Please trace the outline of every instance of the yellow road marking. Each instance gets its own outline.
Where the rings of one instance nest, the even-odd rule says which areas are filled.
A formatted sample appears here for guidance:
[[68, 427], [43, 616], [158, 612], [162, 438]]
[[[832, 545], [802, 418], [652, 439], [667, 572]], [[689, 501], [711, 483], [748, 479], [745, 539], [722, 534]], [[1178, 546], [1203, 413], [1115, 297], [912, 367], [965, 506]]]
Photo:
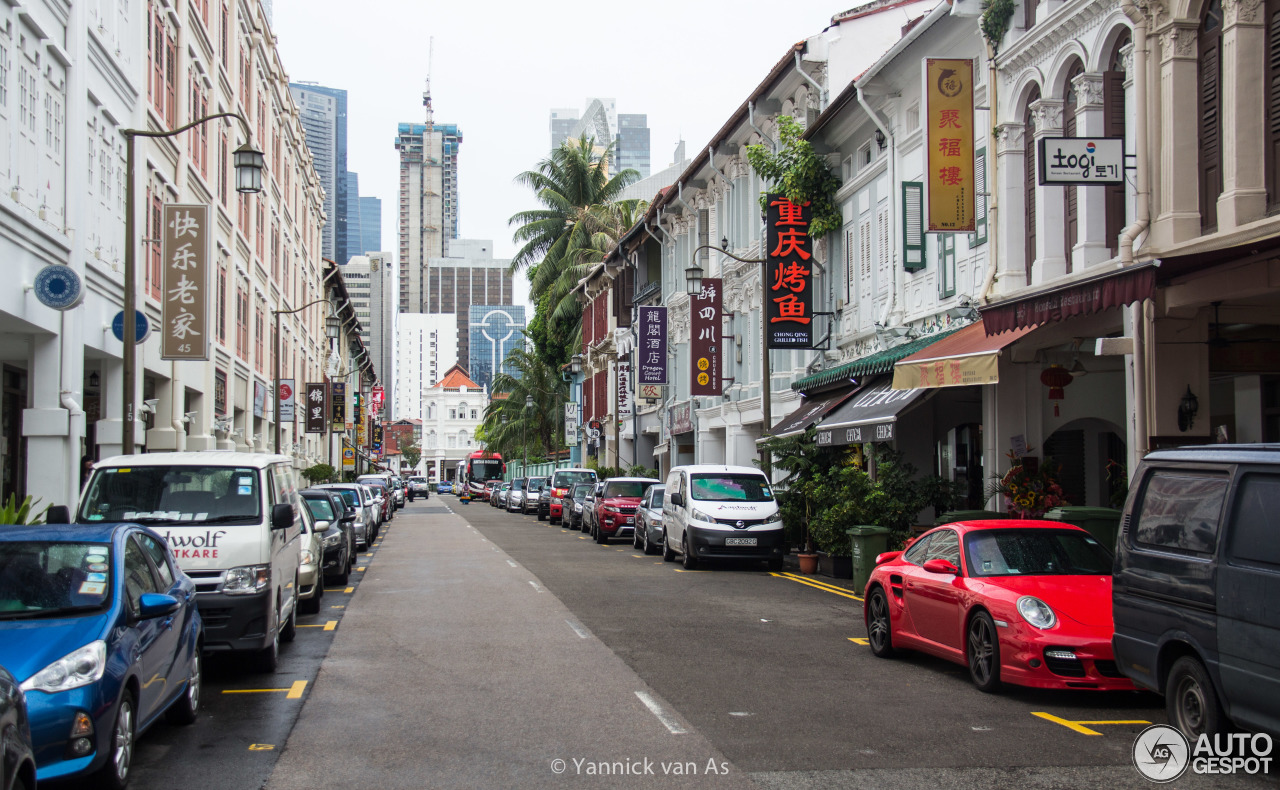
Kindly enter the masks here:
[[287, 692], [287, 698], [294, 699], [301, 698], [308, 682], [304, 680], [295, 681], [295, 682], [288, 688], [250, 689], [226, 689], [222, 690], [222, 694], [241, 694]]
[[336, 627], [337, 621], [327, 621], [326, 623], [308, 624], [297, 624], [297, 627], [315, 627], [322, 628], [327, 631], [333, 631]]
[[271, 744], [251, 744], [248, 746], [248, 750], [253, 751], [267, 751], [274, 750], [275, 746]]
[[869, 639], [865, 638], [850, 637], [849, 640], [850, 641], [860, 645], [869, 645]]
[[578, 539], [583, 539], [583, 540], [587, 539], [587, 536], [583, 535], [578, 536]]
[[353, 592], [355, 588], [353, 586], [349, 586], [345, 588], [325, 588], [325, 592], [340, 593], [349, 594]]
[[1148, 725], [1152, 722], [1141, 720], [1114, 720], [1080, 721], [1068, 720], [1046, 712], [1032, 712], [1032, 715], [1062, 726], [1084, 735], [1100, 736], [1104, 734], [1083, 725], [1103, 726], [1108, 725]]
[[308, 681], [304, 680], [299, 680], [294, 682], [288, 692], [287, 697], [289, 699], [298, 699], [302, 697]]
[[635, 554], [631, 555], [634, 558], [642, 558], [645, 556], [643, 555], [633, 555]]
[[676, 568], [674, 572], [689, 573], [706, 573], [712, 571], [704, 570], [689, 570], [681, 568]]
[[791, 574], [770, 572], [770, 575], [776, 577], [789, 580], [827, 592], [858, 601], [863, 601], [862, 597], [853, 594], [844, 589]]
[[325, 631], [332, 631], [336, 629], [337, 621], [329, 621], [325, 623], [324, 628]]
[[360, 566], [355, 569], [359, 572], [361, 572], [365, 571], [366, 567], [364, 566]]
[[333, 605], [329, 608], [338, 609], [345, 609], [344, 605]]

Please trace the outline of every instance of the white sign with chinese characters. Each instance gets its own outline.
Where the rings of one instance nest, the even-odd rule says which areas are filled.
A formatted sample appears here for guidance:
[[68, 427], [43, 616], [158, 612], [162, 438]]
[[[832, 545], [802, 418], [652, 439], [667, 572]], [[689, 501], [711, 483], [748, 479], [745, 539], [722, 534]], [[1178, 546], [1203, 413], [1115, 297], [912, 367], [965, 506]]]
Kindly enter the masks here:
[[167, 204], [162, 207], [161, 248], [162, 283], [161, 288], [161, 359], [208, 360], [208, 293], [210, 246], [209, 222], [210, 210], [208, 205]]
[[1038, 152], [1039, 185], [1103, 185], [1124, 183], [1125, 163], [1123, 138], [1071, 138], [1045, 137], [1040, 140]]

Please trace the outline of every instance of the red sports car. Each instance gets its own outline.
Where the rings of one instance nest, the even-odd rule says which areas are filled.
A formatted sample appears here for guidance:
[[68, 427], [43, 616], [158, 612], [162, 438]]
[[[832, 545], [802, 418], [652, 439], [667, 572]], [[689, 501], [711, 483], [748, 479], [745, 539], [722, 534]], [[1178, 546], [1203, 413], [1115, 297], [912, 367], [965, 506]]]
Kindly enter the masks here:
[[1023, 520], [988, 520], [947, 524], [924, 534], [905, 550], [880, 554], [865, 591], [864, 614], [871, 650], [878, 657], [891, 657], [898, 648], [918, 650], [968, 666], [973, 683], [982, 691], [995, 692], [1003, 682], [1032, 687], [1067, 689], [1129, 690], [1135, 687], [1116, 667], [1111, 642], [1113, 636], [1111, 554], [1084, 529], [1058, 522]]

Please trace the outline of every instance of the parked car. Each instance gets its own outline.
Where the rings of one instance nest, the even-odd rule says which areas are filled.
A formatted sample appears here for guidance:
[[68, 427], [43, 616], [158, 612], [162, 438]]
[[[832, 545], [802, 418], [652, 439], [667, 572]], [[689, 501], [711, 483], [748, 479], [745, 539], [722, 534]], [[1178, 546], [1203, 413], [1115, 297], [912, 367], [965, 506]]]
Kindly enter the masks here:
[[512, 485], [508, 482], [502, 482], [491, 498], [490, 503], [492, 506], [505, 508], [508, 494]]
[[590, 534], [594, 534], [594, 520], [599, 499], [604, 487], [604, 482], [600, 481], [593, 485], [584, 498], [579, 526], [580, 530]]
[[192, 724], [198, 716], [202, 684], [202, 621], [196, 602], [197, 585], [179, 566], [170, 545], [160, 533], [134, 523], [104, 522], [68, 525], [0, 526], [0, 663], [8, 668], [26, 695], [38, 782], [93, 776], [99, 784], [122, 789], [130, 780], [136, 739], [164, 715], [176, 724]]
[[574, 486], [578, 484], [593, 484], [599, 480], [594, 470], [582, 468], [556, 469], [549, 478], [548, 486], [550, 490], [550, 497], [544, 500], [544, 511], [547, 515], [550, 523], [564, 523], [563, 500], [569, 496]]
[[[538, 514], [539, 504], [545, 491], [547, 478], [543, 477], [532, 477], [527, 479], [525, 486], [524, 497], [521, 507], [521, 514]], [[539, 521], [542, 517], [539, 513]]]
[[308, 489], [301, 493], [304, 503], [310, 510], [318, 524], [328, 524], [327, 529], [322, 530], [321, 549], [321, 569], [324, 580], [345, 585], [354, 561], [356, 546], [354, 527], [356, 520], [356, 509], [348, 504], [339, 491]]
[[492, 501], [493, 497], [496, 492], [502, 485], [502, 481], [498, 480], [491, 480], [486, 483], [484, 491], [481, 495], [481, 499], [485, 501]]
[[403, 507], [405, 503], [405, 497], [398, 478], [389, 473], [378, 473], [358, 476], [356, 482], [363, 484], [368, 484], [382, 487], [384, 496], [389, 500], [387, 521], [394, 515], [394, 511]]
[[1114, 651], [1119, 669], [1141, 687], [1164, 694], [1169, 722], [1193, 741], [1201, 734], [1215, 735], [1241, 728], [1280, 736], [1280, 614], [1274, 602], [1280, 583], [1280, 445], [1207, 445], [1149, 453], [1137, 468], [1120, 523], [1114, 567]]
[[561, 516], [560, 523], [567, 528], [576, 529], [576, 524], [581, 515], [581, 504], [587, 492], [593, 487], [594, 483], [584, 483], [570, 486], [567, 491], [561, 498]]
[[419, 476], [409, 477], [407, 494], [409, 501], [413, 501], [416, 497], [420, 496], [425, 499], [429, 498], [430, 492], [430, 485], [427, 478]]
[[637, 509], [633, 541], [633, 547], [641, 550], [647, 555], [659, 553], [662, 534], [662, 504], [666, 485], [658, 484], [649, 487], [645, 492]]
[[438, 482], [437, 486], [437, 494], [449, 494], [453, 493], [453, 484], [449, 481], [446, 480]]
[[300, 509], [301, 519], [303, 526], [301, 555], [298, 574], [298, 605], [300, 614], [316, 614], [319, 610], [324, 590], [322, 565], [323, 555], [322, 532], [328, 529], [327, 521], [319, 528], [310, 508], [304, 504]]
[[379, 508], [379, 516], [378, 527], [393, 520], [395, 511], [394, 498], [389, 487], [382, 481], [366, 479], [357, 482], [370, 488], [378, 502]]
[[686, 569], [694, 568], [701, 559], [721, 558], [766, 561], [771, 571], [781, 570], [786, 545], [780, 511], [767, 478], [759, 470], [749, 467], [717, 465], [691, 465], [673, 468], [668, 475], [663, 503], [663, 560], [672, 562], [679, 553]]
[[903, 648], [921, 651], [968, 667], [971, 680], [980, 691], [995, 692], [1004, 683], [1041, 688], [1112, 690], [1133, 689], [1133, 683], [1118, 670], [1112, 648], [1111, 554], [1086, 530], [1056, 521], [1008, 520], [978, 520], [945, 525], [927, 532], [905, 550], [880, 554], [865, 590], [864, 614], [870, 648], [877, 657], [890, 657]]
[[206, 616], [202, 645], [205, 651], [230, 651], [255, 654], [262, 671], [275, 671], [281, 642], [291, 642], [296, 634], [298, 578], [302, 543], [301, 503], [293, 471], [293, 458], [280, 455], [216, 451], [161, 453], [118, 456], [98, 462], [82, 494], [76, 521], [85, 525], [126, 521], [153, 526], [167, 543], [182, 568], [195, 582], [199, 595], [197, 603]]
[[312, 489], [334, 491], [341, 495], [349, 506], [355, 509], [355, 520], [352, 525], [357, 550], [363, 550], [372, 544], [375, 535], [376, 511], [376, 502], [368, 487], [353, 483], [319, 484]]
[[511, 486], [506, 498], [506, 508], [507, 512], [514, 512], [521, 509], [523, 503], [524, 493], [525, 478], [516, 478], [511, 481]]
[[36, 766], [25, 695], [13, 675], [0, 665], [0, 734], [0, 779], [0, 790], [34, 790], [36, 783]]
[[634, 533], [636, 512], [643, 496], [649, 487], [659, 484], [659, 480], [651, 478], [627, 477], [618, 477], [607, 480], [594, 503], [595, 511], [592, 515], [592, 536], [598, 544], [606, 544], [610, 539], [629, 537]]

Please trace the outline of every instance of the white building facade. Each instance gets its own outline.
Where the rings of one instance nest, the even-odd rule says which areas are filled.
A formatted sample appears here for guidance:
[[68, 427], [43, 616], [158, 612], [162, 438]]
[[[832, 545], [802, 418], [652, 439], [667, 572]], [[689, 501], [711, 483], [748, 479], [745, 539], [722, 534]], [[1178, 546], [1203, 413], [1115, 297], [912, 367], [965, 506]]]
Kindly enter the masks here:
[[389, 420], [395, 403], [397, 343], [396, 328], [399, 319], [398, 306], [398, 283], [397, 268], [389, 252], [376, 252], [366, 255], [352, 256], [348, 263], [339, 267], [361, 326], [361, 339], [371, 357], [385, 396], [384, 416]]
[[421, 450], [423, 462], [430, 477], [437, 481], [454, 478], [456, 465], [470, 454], [481, 449], [481, 445], [475, 438], [478, 427], [482, 424], [489, 397], [485, 389], [469, 379], [462, 367], [455, 365], [447, 371], [442, 379], [423, 391], [426, 415], [422, 428]]
[[442, 379], [445, 373], [459, 362], [457, 355], [457, 320], [454, 314], [403, 313], [398, 315], [397, 342], [395, 357], [397, 387], [395, 409], [396, 419], [416, 419], [425, 423], [428, 409], [422, 393]]

